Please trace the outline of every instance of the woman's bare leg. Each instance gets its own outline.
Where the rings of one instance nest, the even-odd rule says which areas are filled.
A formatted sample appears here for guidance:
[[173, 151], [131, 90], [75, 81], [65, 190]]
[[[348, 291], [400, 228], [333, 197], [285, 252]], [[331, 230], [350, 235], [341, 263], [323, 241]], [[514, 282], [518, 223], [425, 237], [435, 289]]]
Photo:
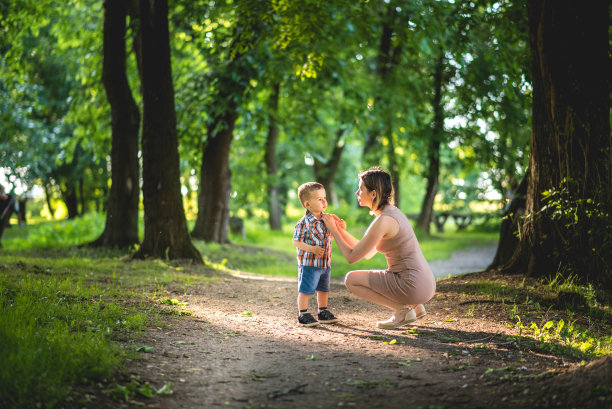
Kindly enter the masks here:
[[370, 288], [369, 279], [369, 275], [370, 271], [366, 270], [356, 270], [348, 273], [345, 277], [345, 285], [351, 292], [359, 297], [383, 306], [395, 311], [405, 307], [405, 305], [396, 302]]

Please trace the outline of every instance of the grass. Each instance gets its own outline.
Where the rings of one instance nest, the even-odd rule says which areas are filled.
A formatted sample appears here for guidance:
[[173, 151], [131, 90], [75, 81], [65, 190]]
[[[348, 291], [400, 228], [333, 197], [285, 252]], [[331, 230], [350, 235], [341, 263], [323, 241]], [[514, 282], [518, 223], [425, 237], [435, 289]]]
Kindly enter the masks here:
[[[85, 237], [87, 219], [73, 222], [47, 223], [43, 226], [13, 227], [7, 231], [18, 235], [15, 239], [8, 237], [0, 254], [0, 355], [3, 363], [0, 367], [0, 402], [11, 408], [44, 408], [62, 407], [68, 399], [79, 399], [79, 388], [108, 382], [136, 353], [128, 347], [138, 339], [144, 328], [162, 325], [161, 313], [175, 310], [161, 308], [158, 298], [165, 287], [171, 284], [187, 287], [192, 284], [215, 279], [197, 272], [186, 271], [181, 267], [158, 260], [128, 262], [119, 251], [78, 249], [71, 247]], [[44, 241], [40, 239], [41, 230], [49, 232], [51, 239]], [[12, 240], [16, 240], [24, 248], [16, 249]], [[26, 241], [33, 231], [32, 242]]]

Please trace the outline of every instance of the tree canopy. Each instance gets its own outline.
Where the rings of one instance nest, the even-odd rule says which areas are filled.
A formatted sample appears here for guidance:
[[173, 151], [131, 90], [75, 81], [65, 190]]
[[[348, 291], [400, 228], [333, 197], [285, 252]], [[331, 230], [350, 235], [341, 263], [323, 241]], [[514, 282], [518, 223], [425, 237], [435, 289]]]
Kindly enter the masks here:
[[[178, 1], [168, 2], [168, 35], [173, 93], [164, 94], [162, 105], [174, 107], [163, 115], [176, 115], [175, 132], [179, 159], [176, 171], [194, 238], [226, 242], [229, 216], [268, 216], [271, 228], [281, 228], [287, 208], [299, 207], [293, 190], [305, 180], [324, 180], [335, 206], [352, 205], [357, 172], [373, 164], [388, 168], [395, 178], [397, 202], [406, 213], [419, 214], [417, 225], [427, 233], [434, 214], [443, 210], [475, 211], [475, 204], [491, 212], [503, 210], [527, 174], [532, 147], [532, 103], [534, 95], [533, 41], [529, 38], [528, 2], [512, 0], [468, 0], [300, 1]], [[62, 202], [70, 218], [94, 208], [105, 210], [111, 179], [111, 105], [102, 80], [104, 12], [101, 1], [85, 0], [58, 1], [8, 0], [1, 6], [0, 75], [0, 158], [11, 185], [43, 186], [49, 204]], [[142, 74], [148, 70], [139, 47], [142, 24], [138, 1], [130, 1], [124, 41], [125, 77], [141, 114], [147, 90]], [[610, 49], [610, 37], [599, 34], [602, 48]], [[564, 80], [557, 87], [562, 90], [574, 86]], [[598, 186], [609, 192], [609, 177]], [[139, 154], [146, 164], [145, 146], [140, 145]], [[141, 174], [140, 186], [147, 185], [147, 172]]]

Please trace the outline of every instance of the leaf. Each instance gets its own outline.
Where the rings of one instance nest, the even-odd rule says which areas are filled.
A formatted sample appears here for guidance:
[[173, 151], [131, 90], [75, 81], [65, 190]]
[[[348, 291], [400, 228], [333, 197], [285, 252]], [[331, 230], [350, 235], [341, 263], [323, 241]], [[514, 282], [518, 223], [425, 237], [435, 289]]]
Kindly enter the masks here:
[[173, 384], [172, 382], [168, 382], [159, 389], [157, 390], [157, 394], [160, 395], [169, 395], [173, 394], [172, 388]]
[[392, 341], [385, 341], [384, 344], [392, 345], [397, 343], [399, 342], [395, 339], [390, 340]]
[[150, 353], [154, 352], [154, 347], [149, 346], [145, 345], [139, 345], [135, 346], [135, 352], [141, 352]]
[[460, 339], [455, 337], [444, 337], [440, 340], [443, 342], [460, 342]]

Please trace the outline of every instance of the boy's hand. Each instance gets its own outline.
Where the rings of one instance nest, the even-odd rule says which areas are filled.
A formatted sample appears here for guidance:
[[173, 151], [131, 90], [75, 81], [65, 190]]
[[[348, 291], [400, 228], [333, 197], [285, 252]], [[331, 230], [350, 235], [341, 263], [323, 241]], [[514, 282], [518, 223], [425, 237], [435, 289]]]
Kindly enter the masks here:
[[311, 252], [316, 255], [316, 256], [321, 257], [324, 255], [324, 248], [316, 246], [313, 246]]

